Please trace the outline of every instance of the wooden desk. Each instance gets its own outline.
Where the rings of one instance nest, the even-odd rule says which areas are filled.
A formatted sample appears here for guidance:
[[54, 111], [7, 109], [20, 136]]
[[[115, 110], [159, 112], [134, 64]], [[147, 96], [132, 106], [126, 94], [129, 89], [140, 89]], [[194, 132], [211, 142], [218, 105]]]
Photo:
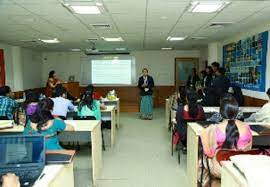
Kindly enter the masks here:
[[116, 114], [116, 127], [119, 128], [120, 126], [120, 99], [118, 98], [113, 100], [109, 100], [106, 98], [101, 101], [107, 106], [115, 106]]
[[[67, 120], [64, 122], [71, 124], [73, 124], [74, 127], [76, 132], [90, 132], [91, 134], [91, 141], [92, 151], [91, 155], [92, 167], [92, 176], [94, 187], [96, 184], [97, 179], [101, 176], [102, 167], [103, 163], [102, 158], [102, 148], [101, 127], [101, 121], [93, 120]], [[0, 130], [0, 133], [18, 133], [23, 132], [24, 128], [23, 126], [14, 126], [13, 128], [2, 130]], [[7, 122], [13, 122], [10, 120], [4, 120]], [[74, 131], [69, 131], [72, 132]]]
[[246, 179], [233, 165], [231, 161], [224, 161], [223, 163], [222, 161], [221, 178], [221, 187], [248, 187], [248, 184]]
[[69, 82], [65, 83], [62, 83], [63, 87], [65, 87], [70, 94], [75, 97], [79, 98], [80, 96], [80, 89], [79, 82]]
[[73, 161], [72, 163], [64, 165], [49, 165], [45, 166], [41, 175], [42, 176], [44, 176], [42, 178], [37, 180], [34, 185], [33, 187], [57, 187], [61, 186], [68, 187], [74, 187], [74, 180], [73, 165]]
[[115, 115], [116, 111], [115, 108], [116, 110], [115, 106], [107, 106], [105, 110], [101, 110], [101, 115], [102, 121], [111, 121], [111, 147], [113, 147], [115, 143], [116, 131], [116, 119]]
[[[199, 137], [201, 130], [202, 132], [203, 127], [196, 123], [188, 123], [187, 138], [187, 177], [190, 184], [189, 183], [189, 187], [197, 187], [198, 171], [198, 163], [199, 157], [198, 159], [199, 147]], [[248, 123], [251, 125], [267, 125], [264, 123]], [[258, 133], [254, 132], [252, 132], [253, 137], [254, 136], [258, 136]]]

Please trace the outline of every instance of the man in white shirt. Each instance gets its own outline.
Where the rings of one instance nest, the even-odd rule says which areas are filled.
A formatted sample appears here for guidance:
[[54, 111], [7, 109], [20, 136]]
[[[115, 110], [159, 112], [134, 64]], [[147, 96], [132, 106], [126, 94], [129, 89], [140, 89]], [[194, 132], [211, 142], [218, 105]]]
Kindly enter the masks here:
[[270, 88], [269, 88], [266, 93], [268, 95], [269, 99], [269, 101], [265, 104], [263, 106], [260, 110], [255, 113], [254, 113], [248, 118], [244, 120], [247, 122], [264, 122], [269, 123], [270, 121]]
[[66, 118], [68, 112], [74, 110], [74, 106], [70, 100], [66, 99], [67, 96], [67, 92], [65, 88], [61, 85], [60, 85], [55, 88], [55, 98], [52, 98], [53, 102], [54, 102], [54, 106], [52, 114], [55, 116], [60, 117]]

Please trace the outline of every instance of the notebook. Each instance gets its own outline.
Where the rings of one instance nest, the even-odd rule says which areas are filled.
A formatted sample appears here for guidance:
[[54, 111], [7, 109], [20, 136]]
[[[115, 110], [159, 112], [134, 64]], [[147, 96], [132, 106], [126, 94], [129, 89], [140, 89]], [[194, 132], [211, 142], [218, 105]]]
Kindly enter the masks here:
[[75, 154], [75, 151], [73, 150], [58, 150], [54, 151], [46, 151], [46, 164], [68, 164], [72, 162]]

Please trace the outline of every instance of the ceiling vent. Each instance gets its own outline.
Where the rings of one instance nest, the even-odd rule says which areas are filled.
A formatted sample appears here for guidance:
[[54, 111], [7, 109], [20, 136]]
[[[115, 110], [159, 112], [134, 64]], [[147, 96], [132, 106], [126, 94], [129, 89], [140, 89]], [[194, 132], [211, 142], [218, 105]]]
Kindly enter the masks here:
[[234, 24], [231, 22], [214, 22], [210, 24], [209, 27], [214, 28], [220, 28], [228, 26]]
[[100, 23], [102, 24], [92, 24], [90, 25], [96, 29], [111, 29], [111, 25], [110, 24], [106, 24]]

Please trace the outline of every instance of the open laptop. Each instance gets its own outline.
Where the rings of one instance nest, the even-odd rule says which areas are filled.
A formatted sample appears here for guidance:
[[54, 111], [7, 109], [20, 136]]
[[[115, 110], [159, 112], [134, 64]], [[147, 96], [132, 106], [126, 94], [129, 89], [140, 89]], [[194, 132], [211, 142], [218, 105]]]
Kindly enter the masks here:
[[0, 136], [0, 178], [7, 173], [15, 173], [19, 177], [21, 186], [32, 186], [40, 175], [45, 165], [45, 141], [44, 136], [36, 136], [11, 135], [7, 136]]

